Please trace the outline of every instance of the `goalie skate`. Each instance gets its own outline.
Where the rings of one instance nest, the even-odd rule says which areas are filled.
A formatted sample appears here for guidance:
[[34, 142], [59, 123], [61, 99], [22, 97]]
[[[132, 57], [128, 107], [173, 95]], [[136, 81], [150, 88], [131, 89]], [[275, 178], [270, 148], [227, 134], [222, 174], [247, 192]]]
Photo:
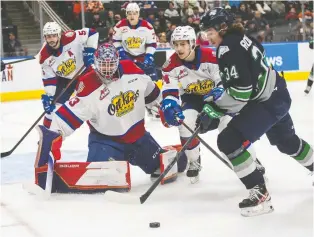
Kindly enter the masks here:
[[261, 185], [257, 185], [253, 188], [250, 191], [249, 197], [245, 199], [241, 202], [240, 201], [239, 206], [241, 210], [241, 215], [245, 217], [249, 217], [256, 216], [273, 212], [274, 211], [273, 207], [271, 203], [271, 198], [266, 188], [265, 184], [259, 184]]

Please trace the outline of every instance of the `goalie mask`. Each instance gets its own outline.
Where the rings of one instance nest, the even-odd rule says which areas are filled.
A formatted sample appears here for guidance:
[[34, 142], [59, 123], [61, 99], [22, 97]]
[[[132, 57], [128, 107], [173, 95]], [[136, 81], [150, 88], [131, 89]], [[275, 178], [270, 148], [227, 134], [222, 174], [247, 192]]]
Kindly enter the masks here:
[[119, 63], [119, 57], [117, 49], [111, 44], [107, 43], [100, 45], [97, 49], [94, 56], [95, 67], [98, 74], [102, 82], [106, 84], [112, 80], [114, 74], [117, 70]]

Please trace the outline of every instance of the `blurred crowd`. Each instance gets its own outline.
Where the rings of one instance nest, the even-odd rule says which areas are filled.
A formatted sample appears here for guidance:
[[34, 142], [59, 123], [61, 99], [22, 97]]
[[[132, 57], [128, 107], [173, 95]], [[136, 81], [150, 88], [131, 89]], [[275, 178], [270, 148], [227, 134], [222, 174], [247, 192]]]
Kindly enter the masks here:
[[[300, 1], [209, 1], [204, 0], [200, 1], [194, 0], [174, 0], [172, 1], [132, 1], [138, 3], [141, 9], [141, 18], [150, 22], [153, 26], [158, 37], [159, 47], [169, 47], [170, 36], [174, 28], [179, 25], [191, 25], [195, 30], [198, 37], [198, 43], [202, 45], [208, 45], [204, 34], [200, 32], [199, 27], [201, 15], [206, 11], [219, 6], [229, 10], [235, 15], [237, 22], [241, 22], [245, 27], [246, 33], [255, 37], [262, 42], [270, 42], [274, 41], [274, 27], [282, 27], [286, 32], [286, 36], [279, 39], [280, 41], [301, 40], [304, 31], [307, 39], [313, 36], [313, 1], [305, 1], [305, 9], [304, 13], [305, 23], [305, 28], [303, 29], [302, 21], [303, 17]], [[121, 1], [85, 1], [83, 5], [83, 9], [80, 1], [64, 1], [62, 2], [51, 2], [51, 4], [56, 6], [60, 11], [64, 19], [74, 30], [82, 27], [81, 11], [84, 11], [86, 27], [92, 27], [103, 33], [101, 35], [103, 40], [111, 41], [114, 25], [123, 18], [125, 17], [125, 8], [130, 1], [125, 2]]]
[[[237, 22], [241, 22], [244, 26], [247, 34], [257, 38], [261, 42], [284, 41], [302, 41], [305, 33], [305, 40], [310, 40], [313, 36], [313, 1], [303, 1], [305, 8], [303, 15], [300, 1], [222, 1], [204, 0], [200, 1], [194, 0], [174, 0], [172, 1], [133, 1], [139, 4], [141, 10], [140, 14], [141, 18], [150, 22], [153, 26], [158, 37], [158, 47], [170, 47], [169, 43], [171, 35], [175, 27], [181, 25], [189, 25], [193, 27], [197, 34], [197, 43], [200, 45], [208, 45], [205, 34], [200, 31], [199, 26], [201, 17], [204, 12], [219, 6], [231, 11], [235, 16]], [[82, 28], [82, 11], [84, 11], [85, 18], [84, 19], [86, 27], [96, 28], [100, 35], [100, 40], [109, 42], [112, 40], [113, 28], [115, 24], [125, 17], [125, 10], [127, 5], [130, 1], [125, 2], [121, 1], [89, 1], [79, 1], [47, 1], [68, 26], [73, 29], [77, 29]], [[14, 32], [8, 32], [11, 34], [10, 39], [4, 46], [5, 51], [18, 54], [22, 47]], [[2, 14], [5, 14], [2, 8]], [[302, 24], [303, 19], [306, 21]]]

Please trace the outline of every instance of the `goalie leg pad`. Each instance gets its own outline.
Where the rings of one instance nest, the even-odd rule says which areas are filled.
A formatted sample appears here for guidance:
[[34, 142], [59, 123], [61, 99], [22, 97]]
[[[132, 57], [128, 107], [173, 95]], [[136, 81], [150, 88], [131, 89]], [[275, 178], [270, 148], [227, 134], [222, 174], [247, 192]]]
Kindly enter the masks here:
[[[130, 172], [129, 163], [125, 161], [105, 161], [103, 162], [59, 162], [55, 163], [53, 177], [52, 192], [65, 193], [92, 193], [103, 192], [109, 190], [120, 191], [129, 191], [131, 187]], [[35, 183], [45, 190], [45, 186], [47, 173], [47, 165], [41, 167], [35, 168]]]
[[[160, 176], [160, 174], [164, 172], [164, 171], [167, 167], [175, 158], [177, 154], [178, 153], [176, 148], [174, 147], [168, 146], [166, 151], [165, 149], [160, 155], [159, 159], [160, 161], [160, 169], [156, 170], [151, 176], [152, 181], [153, 181]], [[167, 174], [161, 181], [161, 184], [165, 184], [173, 182], [177, 179], [178, 174], [178, 170], [177, 165], [174, 165], [170, 171]]]

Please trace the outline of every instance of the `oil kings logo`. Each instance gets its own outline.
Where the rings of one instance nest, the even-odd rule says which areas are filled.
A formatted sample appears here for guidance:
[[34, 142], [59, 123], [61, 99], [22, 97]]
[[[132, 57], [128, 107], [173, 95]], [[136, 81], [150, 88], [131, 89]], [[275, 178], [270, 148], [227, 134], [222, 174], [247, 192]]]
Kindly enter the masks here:
[[195, 83], [191, 83], [187, 85], [186, 89], [183, 90], [188, 94], [193, 94], [204, 95], [210, 92], [214, 86], [214, 82], [211, 80], [205, 80], [201, 81], [199, 80]]
[[134, 109], [134, 105], [137, 100], [139, 96], [139, 90], [138, 90], [135, 92], [131, 90], [124, 92], [120, 92], [120, 94], [112, 98], [111, 103], [108, 107], [108, 113], [113, 116], [114, 115], [118, 116], [116, 117], [121, 117], [130, 112]]
[[62, 62], [62, 64], [58, 65], [56, 74], [59, 76], [63, 76], [63, 77], [67, 76], [73, 72], [74, 72], [76, 68], [75, 59], [70, 58], [70, 59], [66, 60], [68, 61]]
[[130, 48], [140, 48], [141, 45], [143, 41], [140, 37], [128, 37], [125, 41], [125, 42], [129, 49]]

